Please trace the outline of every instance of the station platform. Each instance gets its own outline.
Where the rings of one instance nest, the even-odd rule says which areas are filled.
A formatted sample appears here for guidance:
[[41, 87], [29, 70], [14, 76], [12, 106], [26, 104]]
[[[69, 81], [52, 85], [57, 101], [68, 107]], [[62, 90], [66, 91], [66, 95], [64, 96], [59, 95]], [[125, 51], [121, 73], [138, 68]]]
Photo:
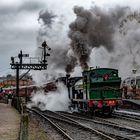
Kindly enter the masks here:
[[123, 106], [122, 104], [121, 108], [128, 109], [136, 110], [140, 111], [140, 100], [132, 99], [125, 99], [121, 100], [123, 101]]
[[8, 104], [0, 103], [0, 140], [18, 140], [19, 136], [20, 124], [20, 114], [12, 107]]

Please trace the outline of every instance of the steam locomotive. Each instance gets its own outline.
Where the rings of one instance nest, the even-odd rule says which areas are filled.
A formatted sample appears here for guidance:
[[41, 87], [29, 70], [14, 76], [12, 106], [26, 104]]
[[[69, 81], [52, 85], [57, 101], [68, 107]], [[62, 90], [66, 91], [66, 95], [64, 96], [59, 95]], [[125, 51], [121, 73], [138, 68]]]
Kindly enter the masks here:
[[[87, 70], [84, 70], [81, 77], [71, 77], [70, 74], [67, 74], [66, 77], [60, 77], [56, 80], [52, 82], [46, 83], [48, 84], [43, 85], [43, 88], [46, 93], [50, 91], [55, 91], [57, 88], [57, 82], [62, 82], [67, 86], [68, 92], [68, 96], [70, 100], [70, 104], [69, 108], [72, 110], [76, 110], [82, 112], [87, 112], [93, 114], [97, 112], [100, 112], [104, 114], [111, 114], [115, 107], [116, 108], [117, 108], [122, 98], [122, 93], [120, 89], [121, 79], [118, 75], [118, 70], [109, 68], [91, 68]], [[24, 86], [26, 87], [21, 87], [19, 90], [19, 96], [24, 96], [28, 97], [32, 94], [30, 93], [37, 90], [37, 86]]]
[[66, 83], [68, 90], [69, 97], [71, 101], [70, 107], [72, 110], [76, 110], [84, 112], [88, 112], [92, 114], [97, 113], [95, 112], [100, 112], [107, 115], [111, 114], [115, 107], [116, 108], [117, 108], [122, 98], [122, 93], [120, 89], [121, 79], [118, 75], [118, 70], [109, 68], [97, 68], [95, 69], [91, 69], [83, 71], [82, 75], [84, 76], [80, 77], [69, 77], [71, 76], [67, 74], [66, 79]]

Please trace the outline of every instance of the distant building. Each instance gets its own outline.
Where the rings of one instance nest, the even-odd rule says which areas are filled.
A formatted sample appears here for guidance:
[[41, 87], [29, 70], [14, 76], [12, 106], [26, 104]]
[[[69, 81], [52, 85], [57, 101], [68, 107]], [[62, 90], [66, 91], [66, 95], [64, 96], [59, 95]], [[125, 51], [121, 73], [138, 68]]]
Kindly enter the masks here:
[[[10, 87], [15, 87], [16, 85], [16, 77], [12, 76], [9, 76], [5, 77], [0, 77], [0, 87], [5, 87], [3, 88]], [[26, 77], [20, 80], [19, 81], [19, 86], [21, 86], [32, 85], [33, 84], [32, 79], [31, 77], [26, 78], [28, 77]]]

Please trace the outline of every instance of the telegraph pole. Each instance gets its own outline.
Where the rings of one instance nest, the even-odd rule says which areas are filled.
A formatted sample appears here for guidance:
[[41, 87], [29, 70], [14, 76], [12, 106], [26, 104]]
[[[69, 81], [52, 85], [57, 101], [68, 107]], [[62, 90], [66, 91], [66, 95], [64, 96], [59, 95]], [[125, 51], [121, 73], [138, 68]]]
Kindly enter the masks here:
[[16, 70], [16, 96], [19, 97], [19, 68], [17, 63], [16, 67], [17, 65]]

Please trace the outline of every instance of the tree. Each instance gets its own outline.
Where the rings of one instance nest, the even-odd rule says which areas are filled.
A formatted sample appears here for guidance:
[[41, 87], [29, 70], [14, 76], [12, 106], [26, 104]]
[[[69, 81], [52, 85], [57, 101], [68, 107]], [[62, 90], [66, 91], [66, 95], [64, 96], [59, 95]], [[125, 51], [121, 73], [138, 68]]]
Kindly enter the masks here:
[[7, 79], [11, 79], [13, 76], [11, 74], [7, 74], [6, 78], [7, 76]]

